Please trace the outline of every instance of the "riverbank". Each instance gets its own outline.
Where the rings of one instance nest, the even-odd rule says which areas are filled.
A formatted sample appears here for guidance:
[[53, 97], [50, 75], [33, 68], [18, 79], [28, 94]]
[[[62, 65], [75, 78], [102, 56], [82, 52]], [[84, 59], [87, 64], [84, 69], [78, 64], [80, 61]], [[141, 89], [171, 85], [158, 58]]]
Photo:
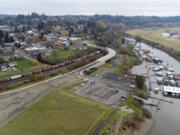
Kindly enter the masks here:
[[[140, 65], [136, 66], [131, 70], [133, 74], [139, 74], [148, 72], [148, 65], [150, 68], [149, 74], [150, 76], [150, 82], [148, 80], [146, 85], [149, 86], [149, 82], [150, 84], [151, 83], [152, 88], [160, 88], [160, 92], [159, 90], [158, 93], [151, 91], [149, 93], [151, 97], [156, 97], [154, 98], [162, 99], [170, 101], [174, 102], [173, 103], [169, 103], [165, 102], [155, 99], [151, 99], [153, 103], [158, 103], [159, 101], [160, 107], [160, 108], [150, 106], [146, 106], [147, 109], [151, 112], [153, 119], [155, 122], [154, 126], [152, 128], [148, 133], [148, 135], [177, 135], [179, 134], [179, 130], [180, 118], [176, 116], [178, 116], [180, 112], [179, 108], [178, 110], [179, 103], [180, 105], [180, 100], [170, 97], [166, 97], [162, 94], [163, 86], [156, 83], [156, 81], [158, 77], [156, 76], [154, 76], [154, 72], [153, 72], [151, 67], [155, 66], [157, 65], [152, 63], [145, 61]], [[179, 69], [180, 65], [180, 62], [175, 59], [165, 52], [161, 50], [154, 48], [149, 45], [142, 42], [143, 43], [139, 43], [142, 49], [148, 50], [154, 54], [154, 55], [163, 60], [164, 63], [167, 63], [172, 66], [175, 72], [175, 73], [179, 74], [180, 73]], [[167, 72], [162, 71], [165, 73]]]
[[152, 42], [154, 41], [147, 40], [141, 37], [138, 37], [138, 40], [137, 37], [136, 36], [125, 33], [127, 34], [124, 35], [137, 40], [139, 41], [137, 42], [143, 42], [151, 46], [151, 47], [159, 49], [165, 52], [176, 59], [176, 60], [180, 61], [180, 51], [177, 51], [171, 48], [166, 47], [158, 43]]
[[147, 135], [150, 130], [151, 130], [154, 125], [154, 120], [152, 119], [146, 119], [140, 126], [140, 128], [138, 130], [134, 131], [133, 135]]

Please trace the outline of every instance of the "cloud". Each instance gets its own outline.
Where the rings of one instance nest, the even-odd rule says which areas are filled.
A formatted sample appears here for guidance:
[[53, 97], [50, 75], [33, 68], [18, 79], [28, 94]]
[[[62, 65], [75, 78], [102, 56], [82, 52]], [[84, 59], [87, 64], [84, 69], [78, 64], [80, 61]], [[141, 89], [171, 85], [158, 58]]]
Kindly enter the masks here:
[[136, 15], [156, 15], [165, 16], [180, 15], [180, 9], [179, 11], [180, 1], [178, 0], [148, 0], [150, 1], [144, 0], [15, 0], [0, 0], [0, 13], [9, 14], [28, 14], [32, 12], [44, 13], [50, 15], [56, 15], [77, 14], [85, 14], [89, 15], [98, 14], [102, 14], [123, 15], [127, 15], [131, 16]]

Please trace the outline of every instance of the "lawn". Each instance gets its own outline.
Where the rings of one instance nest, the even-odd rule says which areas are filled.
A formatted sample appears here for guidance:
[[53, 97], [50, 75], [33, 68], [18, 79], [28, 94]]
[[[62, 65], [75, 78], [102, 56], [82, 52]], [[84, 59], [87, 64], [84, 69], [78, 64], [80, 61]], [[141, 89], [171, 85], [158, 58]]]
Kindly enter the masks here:
[[[125, 56], [123, 57], [127, 59], [122, 63], [122, 64], [117, 66], [116, 68], [111, 70], [112, 73], [123, 75], [128, 73], [128, 72], [132, 67], [132, 66], [141, 64], [141, 60], [139, 59], [137, 58], [139, 57], [124, 55], [121, 56]], [[126, 68], [128, 69], [125, 69]]]
[[122, 67], [123, 66], [119, 66], [112, 70], [113, 73], [123, 75], [125, 74], [125, 72]]
[[21, 69], [24, 70], [32, 67], [33, 66], [31, 62], [31, 61], [24, 59], [20, 59], [16, 61], [17, 63], [16, 69], [17, 67], [17, 69]]
[[180, 51], [180, 39], [174, 40], [170, 40], [164, 37], [163, 37], [162, 33], [168, 30], [171, 32], [173, 32], [180, 31], [180, 28], [163, 28], [165, 29], [161, 28], [154, 28], [150, 29], [136, 29], [127, 31], [127, 33], [135, 36], [139, 36], [147, 40], [149, 40], [160, 44], [165, 46], [169, 48], [172, 48], [176, 50]]
[[74, 49], [66, 47], [56, 47], [54, 52], [49, 56], [45, 57], [42, 57], [42, 61], [45, 63], [50, 64], [57, 64], [62, 63], [66, 61], [82, 57], [83, 56], [93, 52], [97, 50], [93, 48], [82, 49], [76, 48], [78, 49]]
[[113, 110], [111, 107], [100, 104], [86, 99], [69, 93], [66, 91], [77, 85], [73, 85], [71, 86], [67, 86], [44, 97], [39, 101], [33, 105], [10, 122], [0, 129], [0, 134], [3, 135], [59, 135], [88, 135], [92, 134], [95, 129], [100, 123], [102, 120], [106, 119]]
[[94, 40], [86, 40], [85, 43], [90, 44], [96, 44], [96, 41]]
[[142, 110], [138, 108], [132, 104], [133, 98], [131, 97], [129, 98], [124, 102], [122, 106], [126, 106], [130, 109], [132, 109], [134, 113], [129, 114], [130, 117], [135, 117], [136, 112], [137, 114], [140, 118], [144, 119], [144, 116], [142, 111], [140, 111]]

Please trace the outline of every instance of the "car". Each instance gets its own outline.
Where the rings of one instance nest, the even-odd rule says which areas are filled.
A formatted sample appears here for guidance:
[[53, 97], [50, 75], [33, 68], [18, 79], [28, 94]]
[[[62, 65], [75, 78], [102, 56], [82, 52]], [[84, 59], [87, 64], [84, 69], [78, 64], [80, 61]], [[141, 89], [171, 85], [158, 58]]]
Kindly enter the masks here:
[[95, 84], [95, 81], [93, 80], [89, 80], [88, 83], [91, 84]]
[[155, 72], [155, 75], [158, 76], [163, 76], [163, 73], [161, 72]]
[[126, 99], [126, 97], [122, 96], [121, 95], [121, 99], [120, 97], [121, 101], [125, 101]]

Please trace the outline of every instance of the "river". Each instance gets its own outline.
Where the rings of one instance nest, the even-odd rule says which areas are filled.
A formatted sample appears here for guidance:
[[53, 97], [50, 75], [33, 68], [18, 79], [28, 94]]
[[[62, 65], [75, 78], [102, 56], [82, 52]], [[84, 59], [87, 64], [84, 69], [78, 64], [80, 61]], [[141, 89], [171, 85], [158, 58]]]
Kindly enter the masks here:
[[[154, 126], [148, 134], [149, 135], [180, 135], [180, 99], [162, 96], [164, 95], [160, 92], [157, 94], [151, 91], [151, 93], [150, 91], [151, 96], [163, 99], [170, 101], [171, 101], [174, 103], [160, 102], [161, 106], [161, 109], [159, 110], [155, 107], [148, 107], [149, 111], [151, 111], [153, 119], [155, 122]], [[153, 48], [150, 46], [144, 43], [137, 43], [141, 45], [141, 48], [150, 50], [152, 52], [166, 63], [167, 63], [173, 67], [175, 71], [175, 73], [180, 73], [180, 62], [175, 59], [164, 52], [158, 49]], [[141, 65], [135, 66], [133, 67], [131, 72], [135, 74], [140, 74], [146, 72], [147, 72], [147, 66], [151, 69], [154, 65], [154, 64], [144, 61], [143, 62]], [[157, 79], [158, 78], [153, 75], [154, 74], [152, 70], [149, 72], [151, 75], [150, 80], [151, 81], [147, 81], [147, 85], [149, 85], [149, 82], [151, 83], [152, 89], [156, 87], [160, 88], [162, 91], [162, 87], [164, 86], [158, 86], [156, 82]]]

